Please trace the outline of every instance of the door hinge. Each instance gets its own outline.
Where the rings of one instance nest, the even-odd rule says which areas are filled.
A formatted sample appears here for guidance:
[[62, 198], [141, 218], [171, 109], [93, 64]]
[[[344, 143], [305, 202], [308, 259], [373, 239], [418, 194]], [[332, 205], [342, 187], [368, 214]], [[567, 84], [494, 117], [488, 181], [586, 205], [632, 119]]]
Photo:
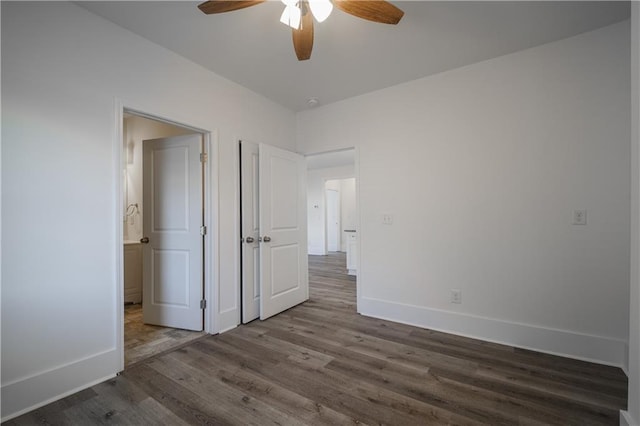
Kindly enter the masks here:
[[204, 163], [205, 162], [207, 162], [208, 158], [208, 154], [206, 153], [200, 153], [200, 161]]
[[200, 302], [200, 309], [205, 309], [206, 307], [206, 300], [204, 299], [203, 298]]
[[203, 237], [204, 236], [207, 234], [207, 227], [205, 226], [201, 226], [200, 229], [200, 233]]

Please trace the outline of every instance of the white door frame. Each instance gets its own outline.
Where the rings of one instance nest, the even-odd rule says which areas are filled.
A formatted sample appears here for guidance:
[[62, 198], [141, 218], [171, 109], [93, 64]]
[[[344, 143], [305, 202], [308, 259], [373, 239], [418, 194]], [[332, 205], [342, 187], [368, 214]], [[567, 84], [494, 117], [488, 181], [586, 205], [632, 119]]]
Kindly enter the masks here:
[[[362, 272], [361, 263], [361, 249], [362, 241], [366, 239], [366, 233], [363, 237], [361, 226], [360, 181], [360, 153], [358, 145], [349, 147], [335, 150], [306, 153], [305, 156], [309, 156], [326, 154], [334, 152], [350, 150], [354, 150], [354, 175], [332, 175], [333, 177], [327, 177], [323, 178], [323, 201], [326, 207], [326, 198], [324, 186], [328, 180], [335, 180], [351, 178], [355, 178], [356, 192], [356, 229], [358, 233], [357, 244], [357, 254], [358, 274], [356, 282], [356, 308], [358, 313], [360, 313], [362, 289], [366, 282], [366, 274]], [[326, 226], [325, 225], [324, 238], [324, 250], [325, 256], [328, 252], [327, 247]], [[325, 224], [326, 222], [326, 212], [325, 214]]]
[[116, 293], [114, 303], [115, 333], [116, 338], [115, 343], [119, 358], [119, 371], [124, 370], [124, 264], [123, 253], [124, 241], [122, 215], [124, 204], [122, 162], [125, 157], [123, 142], [123, 122], [125, 112], [166, 123], [189, 129], [202, 134], [203, 138], [203, 148], [208, 157], [204, 165], [204, 197], [203, 201], [204, 215], [204, 224], [208, 230], [204, 238], [204, 295], [207, 305], [204, 311], [204, 331], [210, 334], [218, 333], [217, 313], [219, 281], [219, 275], [218, 255], [219, 251], [218, 182], [217, 176], [218, 152], [217, 132], [190, 124], [186, 122], [173, 119], [170, 113], [155, 112], [153, 108], [137, 106], [133, 103], [116, 98], [114, 115], [115, 119], [115, 136], [113, 148], [114, 168], [114, 194], [116, 208], [115, 215], [115, 236], [114, 240]]

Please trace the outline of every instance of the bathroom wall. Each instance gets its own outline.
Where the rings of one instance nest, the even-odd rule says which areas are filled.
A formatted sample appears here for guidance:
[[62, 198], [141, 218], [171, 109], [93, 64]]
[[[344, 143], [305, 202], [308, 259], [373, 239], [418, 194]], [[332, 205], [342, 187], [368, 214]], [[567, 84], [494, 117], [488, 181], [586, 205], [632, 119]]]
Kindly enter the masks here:
[[139, 240], [142, 236], [142, 213], [143, 209], [142, 178], [142, 141], [145, 140], [175, 136], [194, 133], [192, 130], [134, 115], [128, 115], [124, 118], [123, 133], [123, 140], [125, 157], [123, 158], [124, 200], [123, 225], [124, 240]]

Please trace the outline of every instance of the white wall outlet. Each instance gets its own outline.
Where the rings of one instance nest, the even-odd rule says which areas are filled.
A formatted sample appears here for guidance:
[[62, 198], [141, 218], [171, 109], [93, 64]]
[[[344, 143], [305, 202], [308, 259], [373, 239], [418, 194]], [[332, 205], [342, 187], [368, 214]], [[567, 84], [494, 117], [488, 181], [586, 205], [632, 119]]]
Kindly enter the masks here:
[[462, 302], [462, 294], [460, 289], [451, 289], [451, 303], [456, 304], [461, 304]]
[[385, 225], [389, 225], [393, 224], [393, 216], [390, 214], [383, 214], [382, 217], [382, 223]]
[[576, 225], [586, 225], [586, 213], [587, 215], [586, 209], [577, 209], [573, 211], [573, 224]]

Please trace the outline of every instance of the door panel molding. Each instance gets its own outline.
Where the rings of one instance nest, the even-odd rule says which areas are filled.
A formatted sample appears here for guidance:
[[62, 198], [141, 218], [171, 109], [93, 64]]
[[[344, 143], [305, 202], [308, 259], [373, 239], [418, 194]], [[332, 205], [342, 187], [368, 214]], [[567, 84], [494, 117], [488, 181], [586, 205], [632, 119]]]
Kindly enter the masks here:
[[203, 150], [203, 139], [201, 134], [189, 135], [143, 141], [143, 235], [149, 239], [149, 243], [143, 245], [143, 321], [150, 324], [199, 331], [203, 330], [203, 315], [200, 303], [203, 298], [203, 237], [200, 230], [203, 225], [203, 166], [199, 156]]
[[306, 161], [303, 156], [267, 145], [259, 144], [259, 167], [260, 231], [264, 240], [260, 243], [261, 266], [260, 275], [261, 290], [260, 305], [260, 318], [265, 319], [307, 300], [309, 296], [308, 285], [307, 232], [306, 195]]

